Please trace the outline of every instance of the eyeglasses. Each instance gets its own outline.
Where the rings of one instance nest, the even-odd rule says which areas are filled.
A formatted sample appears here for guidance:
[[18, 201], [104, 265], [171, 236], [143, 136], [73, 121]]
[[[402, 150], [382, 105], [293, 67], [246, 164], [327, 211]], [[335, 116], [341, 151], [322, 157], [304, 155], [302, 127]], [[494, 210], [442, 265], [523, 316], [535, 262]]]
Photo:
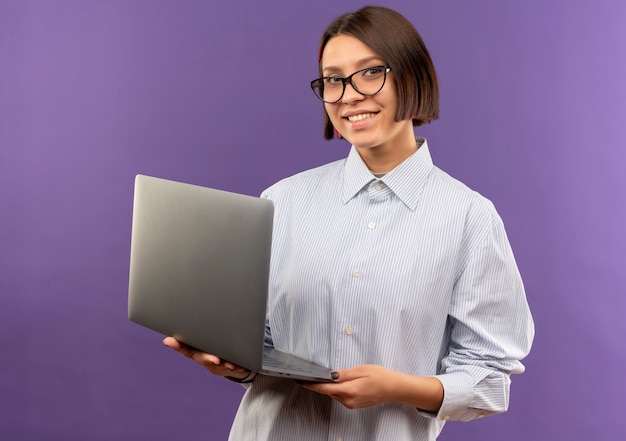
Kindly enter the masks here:
[[362, 95], [367, 96], [371, 96], [377, 94], [383, 87], [385, 83], [387, 73], [391, 71], [391, 68], [386, 66], [375, 66], [358, 70], [347, 77], [333, 76], [321, 77], [310, 82], [311, 87], [316, 96], [325, 103], [336, 103], [342, 98], [345, 92], [346, 85], [350, 83], [355, 90]]

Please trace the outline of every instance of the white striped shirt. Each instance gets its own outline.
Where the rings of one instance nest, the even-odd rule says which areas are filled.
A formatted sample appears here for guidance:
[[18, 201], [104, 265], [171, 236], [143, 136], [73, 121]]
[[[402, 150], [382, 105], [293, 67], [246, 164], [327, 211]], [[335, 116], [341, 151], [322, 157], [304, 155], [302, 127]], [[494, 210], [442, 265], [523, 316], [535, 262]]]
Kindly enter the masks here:
[[283, 179], [262, 194], [275, 202], [275, 220], [268, 311], [268, 341], [278, 348], [338, 370], [364, 364], [375, 364], [413, 375], [437, 376], [444, 385], [445, 397], [438, 415], [428, 414], [404, 404], [390, 403], [352, 411], [326, 396], [307, 391], [289, 380], [259, 376], [248, 386], [231, 430], [231, 441], [300, 441], [435, 440], [446, 420], [468, 420], [508, 409], [510, 374], [524, 372], [520, 361], [528, 352], [535, 332], [523, 289], [523, 285], [501, 221], [491, 202], [434, 166], [425, 140], [417, 139], [423, 143], [417, 152], [379, 180], [369, 171], [353, 146], [347, 158]]

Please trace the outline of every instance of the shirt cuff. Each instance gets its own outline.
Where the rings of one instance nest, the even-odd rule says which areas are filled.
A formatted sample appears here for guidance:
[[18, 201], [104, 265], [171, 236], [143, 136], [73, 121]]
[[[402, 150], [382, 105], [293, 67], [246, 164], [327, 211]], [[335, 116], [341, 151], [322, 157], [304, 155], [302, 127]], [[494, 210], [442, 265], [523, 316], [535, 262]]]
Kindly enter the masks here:
[[445, 374], [434, 376], [443, 384], [444, 390], [444, 398], [442, 404], [436, 417], [441, 420], [466, 420], [468, 409], [473, 396], [473, 383], [474, 379], [468, 374], [463, 372], [455, 372], [453, 373]]

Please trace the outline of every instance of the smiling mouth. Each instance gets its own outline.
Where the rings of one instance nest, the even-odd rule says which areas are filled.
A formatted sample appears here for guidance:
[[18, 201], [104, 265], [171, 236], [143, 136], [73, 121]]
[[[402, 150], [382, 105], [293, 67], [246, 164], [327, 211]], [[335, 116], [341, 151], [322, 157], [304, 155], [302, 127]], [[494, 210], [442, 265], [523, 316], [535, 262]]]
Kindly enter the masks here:
[[362, 114], [352, 115], [344, 118], [351, 122], [355, 122], [362, 121], [369, 118], [373, 117], [377, 114], [375, 113], [364, 113]]

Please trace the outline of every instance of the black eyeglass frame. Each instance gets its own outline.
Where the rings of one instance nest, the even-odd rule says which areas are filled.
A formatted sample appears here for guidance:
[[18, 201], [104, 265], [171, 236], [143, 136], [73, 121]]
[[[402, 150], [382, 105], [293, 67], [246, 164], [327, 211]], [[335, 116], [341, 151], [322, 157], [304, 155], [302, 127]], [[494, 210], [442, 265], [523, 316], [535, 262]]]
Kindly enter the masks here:
[[[333, 104], [341, 100], [345, 92], [347, 82], [353, 87], [355, 91], [364, 96], [372, 96], [380, 92], [384, 86], [386, 82], [387, 73], [391, 71], [391, 67], [383, 65], [371, 66], [355, 71], [347, 77], [331, 76], [321, 77], [311, 81], [310, 86], [317, 98], [326, 103]], [[376, 92], [370, 93], [364, 93], [358, 89], [352, 79], [354, 75], [358, 74], [371, 69], [375, 69], [378, 68], [384, 68], [383, 74], [384, 74], [382, 85], [380, 87]], [[323, 91], [323, 83], [325, 79], [332, 79], [342, 81], [342, 91], [338, 99], [333, 101], [328, 101], [322, 98], [316, 91], [317, 88]]]

